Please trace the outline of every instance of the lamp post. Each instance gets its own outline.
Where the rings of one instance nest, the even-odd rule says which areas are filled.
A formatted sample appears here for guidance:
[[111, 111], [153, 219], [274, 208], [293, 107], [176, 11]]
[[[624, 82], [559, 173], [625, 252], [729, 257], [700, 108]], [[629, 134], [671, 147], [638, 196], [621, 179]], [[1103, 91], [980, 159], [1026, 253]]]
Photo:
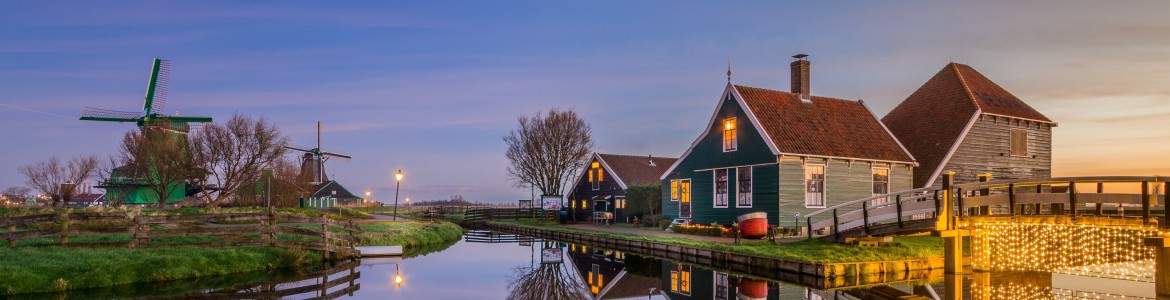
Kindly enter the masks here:
[[394, 175], [396, 181], [395, 202], [393, 212], [393, 220], [396, 221], [397, 213], [397, 206], [398, 200], [397, 202], [399, 191], [400, 183], [404, 176], [404, 175], [400, 168]]
[[401, 274], [398, 264], [395, 264], [396, 268], [396, 273], [393, 279], [395, 286], [400, 287], [404, 282], [404, 278]]
[[366, 196], [363, 200], [361, 204], [363, 204], [360, 206], [365, 206], [365, 203], [369, 203], [370, 199], [371, 192], [367, 191], [366, 190], [365, 195]]

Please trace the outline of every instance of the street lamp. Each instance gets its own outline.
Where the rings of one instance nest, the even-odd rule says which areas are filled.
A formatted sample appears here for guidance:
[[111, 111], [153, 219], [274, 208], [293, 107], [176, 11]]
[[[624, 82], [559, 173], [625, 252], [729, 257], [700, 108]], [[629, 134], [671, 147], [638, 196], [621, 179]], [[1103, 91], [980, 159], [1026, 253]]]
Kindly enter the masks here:
[[405, 199], [405, 204], [408, 208], [409, 207], [410, 199], [411, 198], [407, 197]]
[[399, 189], [402, 178], [403, 179], [404, 175], [401, 169], [399, 169], [394, 175], [396, 181], [395, 202], [393, 212], [393, 220], [396, 221], [397, 213], [397, 208]]

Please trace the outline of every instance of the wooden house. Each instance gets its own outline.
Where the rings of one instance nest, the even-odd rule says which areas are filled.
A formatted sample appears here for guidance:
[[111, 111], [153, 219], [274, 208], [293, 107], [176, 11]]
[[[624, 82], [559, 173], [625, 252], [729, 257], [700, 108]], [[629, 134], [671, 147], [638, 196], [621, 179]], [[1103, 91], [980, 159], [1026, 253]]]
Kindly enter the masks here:
[[[571, 244], [567, 256], [571, 264], [583, 283], [587, 285], [590, 299], [639, 299], [647, 296], [649, 291], [658, 287], [659, 280], [655, 278], [657, 274], [641, 274], [627, 265], [625, 252], [615, 251], [575, 244]], [[638, 261], [647, 261], [651, 259], [642, 258]]]
[[669, 217], [690, 219], [693, 223], [730, 225], [741, 215], [754, 212], [767, 212], [769, 225], [796, 226], [798, 218], [802, 225], [805, 219], [795, 217], [837, 204], [898, 190], [910, 189], [914, 159], [861, 101], [814, 96], [809, 93], [809, 62], [800, 56], [792, 64], [792, 91], [783, 91], [732, 84], [729, 80], [706, 126], [698, 137], [678, 160], [660, 177], [663, 189], [663, 214]]
[[567, 205], [574, 220], [582, 221], [587, 220], [597, 222], [629, 222], [633, 216], [626, 214], [626, 189], [633, 185], [658, 184], [661, 174], [676, 161], [676, 158], [595, 153], [586, 167], [577, 178], [567, 198], [569, 203]]
[[956, 183], [977, 182], [977, 174], [991, 174], [994, 179], [1046, 178], [1051, 176], [1052, 146], [1052, 130], [1057, 124], [969, 66], [951, 62], [936, 74], [883, 118], [883, 122], [919, 162], [914, 172], [914, 187], [941, 186], [941, 173], [954, 170]]
[[328, 208], [342, 206], [351, 206], [360, 203], [363, 199], [356, 196], [335, 180], [329, 180], [329, 181], [319, 184], [311, 190], [315, 191], [306, 199], [302, 200], [302, 207], [323, 208]]

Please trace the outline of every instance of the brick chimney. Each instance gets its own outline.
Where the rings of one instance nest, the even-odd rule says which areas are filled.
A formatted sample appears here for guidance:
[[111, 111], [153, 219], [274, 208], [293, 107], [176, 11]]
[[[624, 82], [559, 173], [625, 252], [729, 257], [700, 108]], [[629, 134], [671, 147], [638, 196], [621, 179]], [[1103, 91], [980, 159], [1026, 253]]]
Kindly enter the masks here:
[[791, 63], [791, 92], [799, 95], [803, 99], [810, 99], [810, 83], [809, 76], [810, 70], [810, 63], [807, 59], [807, 54], [798, 54], [793, 56], [796, 60]]

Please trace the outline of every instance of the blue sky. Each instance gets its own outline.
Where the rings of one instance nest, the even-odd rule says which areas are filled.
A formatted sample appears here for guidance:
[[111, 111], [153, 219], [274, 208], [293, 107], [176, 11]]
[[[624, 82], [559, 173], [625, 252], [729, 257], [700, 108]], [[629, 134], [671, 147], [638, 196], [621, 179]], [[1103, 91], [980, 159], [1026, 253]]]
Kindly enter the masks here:
[[1054, 176], [1170, 174], [1170, 130], [1170, 34], [1169, 3], [1152, 1], [1130, 2], [1120, 6], [1093, 1], [986, 1], [967, 3], [845, 1], [824, 3], [766, 1], [722, 2], [699, 1], [505, 2], [474, 1], [330, 2], [278, 1], [93, 2], [0, 1], [0, 133], [5, 155], [0, 164], [0, 188], [24, 183], [15, 168], [53, 156], [68, 157], [86, 153], [108, 156], [131, 125], [76, 121], [83, 105], [122, 110], [140, 109], [152, 58], [171, 59], [173, 67], [167, 112], [227, 119], [234, 113], [269, 118], [291, 136], [294, 145], [311, 146], [316, 120], [325, 123], [324, 149], [354, 155], [353, 161], [332, 161], [326, 168], [355, 193], [370, 189], [378, 201], [393, 197], [392, 171], [405, 171], [401, 194], [420, 201], [461, 194], [471, 200], [506, 202], [528, 197], [528, 189], [516, 189], [506, 180], [503, 136], [514, 127], [516, 116], [556, 107], [577, 109], [592, 125], [599, 152], [671, 156], [681, 154], [706, 123], [726, 81], [727, 57], [731, 55], [734, 83], [776, 89], [788, 88], [788, 63], [793, 53], [811, 54], [813, 94], [864, 101], [881, 117], [950, 61], [967, 63], [1059, 123], [1054, 136]]

